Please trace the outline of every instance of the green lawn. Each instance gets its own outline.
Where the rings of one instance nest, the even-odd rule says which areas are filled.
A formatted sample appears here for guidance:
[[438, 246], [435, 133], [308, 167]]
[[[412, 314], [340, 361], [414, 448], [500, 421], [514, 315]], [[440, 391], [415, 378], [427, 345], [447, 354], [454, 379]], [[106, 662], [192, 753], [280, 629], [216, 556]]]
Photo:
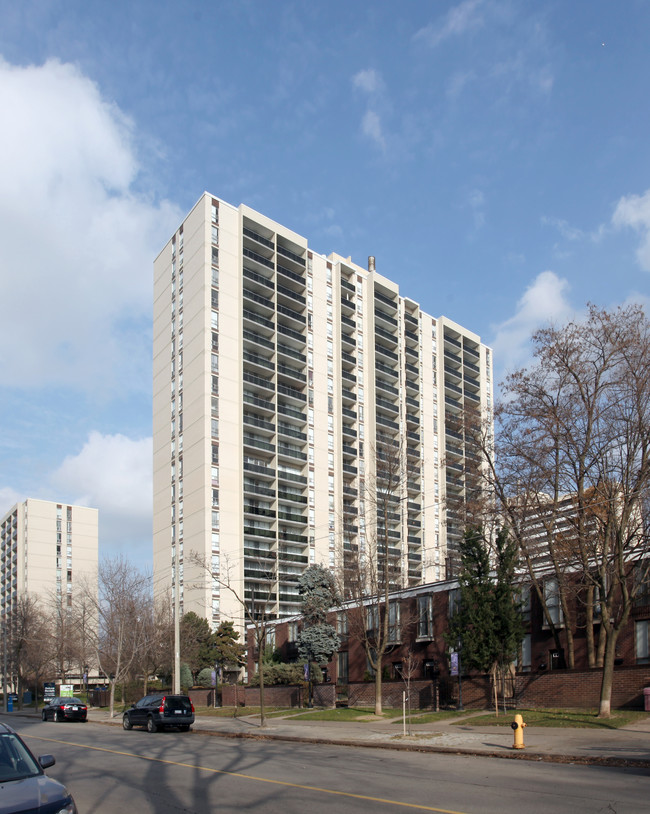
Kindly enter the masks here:
[[524, 722], [528, 726], [566, 728], [616, 729], [638, 720], [648, 719], [648, 712], [621, 710], [614, 710], [610, 719], [602, 719], [597, 717], [597, 710], [593, 709], [522, 709], [510, 711], [506, 714], [500, 713], [498, 717], [491, 713], [469, 718], [455, 723], [466, 726], [509, 726], [514, 719], [514, 714], [521, 714]]
[[[509, 727], [517, 713], [522, 715], [524, 721], [528, 726], [543, 727], [608, 729], [616, 729], [638, 720], [650, 718], [648, 713], [640, 711], [614, 710], [610, 719], [598, 719], [596, 709], [579, 710], [571, 709], [523, 709], [500, 713], [498, 717], [489, 712], [477, 715], [475, 710], [445, 710], [437, 712], [413, 710], [409, 722], [415, 725], [445, 721], [452, 725], [475, 726], [500, 726]], [[385, 708], [381, 716], [375, 716], [372, 707], [362, 707], [327, 709], [304, 709], [268, 707], [264, 711], [268, 718], [286, 718], [292, 720], [309, 720], [313, 721], [371, 723], [380, 720], [402, 725], [402, 708]], [[223, 707], [217, 708], [196, 706], [196, 715], [215, 717], [234, 717], [236, 712], [238, 716], [255, 716], [260, 714], [260, 707]]]

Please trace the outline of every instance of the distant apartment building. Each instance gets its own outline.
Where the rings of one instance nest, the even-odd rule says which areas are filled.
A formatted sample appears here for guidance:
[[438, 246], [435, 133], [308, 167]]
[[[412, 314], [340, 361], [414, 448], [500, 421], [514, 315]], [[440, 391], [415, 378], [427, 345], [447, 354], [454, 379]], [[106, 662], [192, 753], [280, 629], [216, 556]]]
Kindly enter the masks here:
[[[225, 617], [243, 625], [241, 602], [271, 597], [263, 611], [282, 618], [298, 612], [298, 577], [310, 562], [340, 569], [344, 542], [362, 551], [378, 537], [368, 523], [367, 492], [375, 466], [375, 450], [387, 439], [400, 447], [409, 472], [382, 531], [396, 561], [396, 584], [404, 588], [449, 577], [448, 563], [462, 535], [461, 507], [466, 495], [465, 462], [470, 451], [459, 418], [469, 404], [486, 418], [492, 413], [492, 354], [476, 334], [446, 318], [429, 315], [393, 281], [377, 272], [373, 257], [365, 268], [335, 253], [325, 257], [309, 248], [307, 239], [244, 205], [236, 207], [205, 193], [177, 229], [154, 263], [153, 416], [154, 458], [154, 582], [159, 591], [170, 587], [181, 612], [193, 611], [217, 624]], [[220, 578], [211, 580], [196, 556]], [[218, 583], [229, 581], [240, 597]]]
[[0, 521], [0, 616], [10, 616], [21, 597], [27, 595], [45, 602], [56, 597], [65, 605], [71, 605], [75, 586], [84, 583], [94, 587], [96, 593], [98, 564], [98, 509], [34, 499], [27, 499], [11, 508]]

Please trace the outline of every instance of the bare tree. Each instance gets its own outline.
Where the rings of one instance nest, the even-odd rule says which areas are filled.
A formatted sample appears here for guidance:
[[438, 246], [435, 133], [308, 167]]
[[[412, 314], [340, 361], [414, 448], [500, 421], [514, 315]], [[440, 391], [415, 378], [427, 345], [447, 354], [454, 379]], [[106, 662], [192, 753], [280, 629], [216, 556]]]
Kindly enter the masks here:
[[151, 597], [144, 597], [142, 604], [142, 620], [140, 645], [137, 650], [133, 666], [142, 677], [143, 685], [143, 695], [147, 695], [149, 678], [169, 669], [173, 662], [174, 655], [173, 651], [174, 631], [172, 601], [168, 592], [155, 599]]
[[198, 553], [194, 552], [190, 555], [190, 560], [202, 567], [212, 582], [227, 590], [235, 600], [242, 611], [244, 625], [248, 622], [253, 632], [253, 639], [257, 654], [257, 665], [259, 680], [260, 706], [260, 724], [263, 729], [267, 726], [264, 695], [264, 660], [269, 624], [275, 617], [278, 575], [277, 561], [273, 559], [258, 559], [256, 575], [246, 586], [240, 585], [233, 578], [234, 567], [224, 556], [215, 568]]
[[[649, 540], [646, 514], [650, 490], [650, 323], [640, 306], [630, 306], [609, 312], [590, 305], [586, 320], [539, 331], [532, 338], [536, 361], [531, 368], [515, 372], [505, 380], [504, 399], [496, 411], [498, 434], [493, 459], [482, 434], [484, 458], [502, 511], [528, 565], [530, 576], [559, 649], [557, 601], [563, 611], [569, 666], [573, 666], [573, 631], [577, 623], [570, 606], [577, 596], [584, 610], [589, 665], [603, 667], [599, 715], [609, 717], [614, 662], [618, 635], [627, 622], [636, 595], [647, 582]], [[557, 593], [549, 596], [540, 577], [551, 573]]]
[[34, 684], [36, 710], [38, 707], [38, 688], [45, 669], [52, 663], [52, 627], [37, 599], [26, 594], [19, 598], [15, 606], [7, 616], [6, 621], [8, 637], [8, 665], [18, 696], [18, 705], [22, 706], [23, 693], [30, 683]]
[[366, 534], [365, 539], [358, 543], [345, 540], [343, 544], [343, 564], [341, 596], [352, 600], [348, 613], [349, 636], [361, 643], [375, 681], [375, 714], [382, 715], [382, 674], [384, 657], [399, 643], [402, 629], [409, 621], [401, 618], [402, 610], [399, 601], [390, 601], [390, 593], [403, 587], [398, 527], [400, 522], [402, 502], [407, 499], [408, 466], [402, 445], [397, 441], [387, 437], [379, 441], [374, 451], [375, 472], [369, 475], [366, 482], [363, 516]]
[[109, 681], [110, 692], [109, 715], [114, 718], [115, 686], [128, 678], [143, 643], [143, 633], [147, 616], [148, 599], [150, 588], [149, 579], [122, 557], [102, 561], [99, 567], [99, 595], [94, 597], [92, 591], [86, 591], [86, 598], [93, 607], [96, 623], [93, 627], [95, 631], [94, 643], [95, 657], [100, 670]]

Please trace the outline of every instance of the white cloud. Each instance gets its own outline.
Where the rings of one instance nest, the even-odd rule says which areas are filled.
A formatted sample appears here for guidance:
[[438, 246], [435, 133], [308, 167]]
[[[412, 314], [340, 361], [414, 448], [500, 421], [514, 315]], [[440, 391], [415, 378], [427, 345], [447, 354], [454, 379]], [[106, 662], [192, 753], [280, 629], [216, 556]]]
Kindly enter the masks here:
[[641, 234], [641, 241], [636, 253], [639, 265], [646, 271], [650, 271], [650, 189], [642, 195], [631, 195], [622, 197], [617, 205], [612, 218], [612, 224], [617, 228], [629, 227], [634, 229]]
[[551, 271], [544, 271], [538, 275], [517, 303], [515, 314], [509, 319], [494, 327], [494, 337], [492, 344], [496, 368], [499, 372], [497, 379], [501, 379], [502, 375], [528, 363], [530, 355], [529, 339], [534, 331], [552, 322], [561, 323], [571, 316], [573, 311], [567, 299], [569, 285], [567, 280], [561, 278]]
[[382, 129], [381, 120], [378, 114], [372, 110], [368, 110], [364, 115], [361, 127], [363, 134], [367, 137], [383, 150], [385, 149], [385, 140]]
[[432, 23], [416, 32], [413, 39], [423, 39], [430, 47], [435, 47], [445, 40], [455, 36], [459, 36], [471, 30], [479, 28], [483, 23], [483, 19], [480, 13], [480, 8], [483, 4], [483, 0], [466, 0], [451, 8], [440, 22]]
[[183, 214], [167, 201], [155, 203], [136, 191], [139, 168], [131, 124], [116, 106], [102, 97], [98, 88], [75, 67], [52, 60], [41, 66], [15, 67], [0, 59], [0, 108], [10, 113], [10, 126], [0, 128], [0, 242], [3, 247], [0, 271], [4, 306], [0, 330], [3, 347], [12, 349], [0, 356], [0, 376], [15, 386], [47, 386], [53, 383], [90, 391], [149, 386], [152, 261]]
[[383, 88], [383, 81], [379, 73], [373, 69], [364, 69], [355, 74], [352, 80], [354, 87], [363, 91], [369, 94], [380, 92]]
[[151, 559], [152, 520], [152, 438], [133, 440], [121, 435], [105, 435], [92, 431], [80, 452], [76, 455], [66, 457], [62, 464], [51, 476], [50, 481], [57, 495], [64, 495], [73, 503], [99, 509], [100, 544], [104, 550], [114, 551], [125, 547], [129, 550], [139, 546], [141, 554]]
[[10, 487], [2, 487], [0, 490], [0, 517], [10, 510], [16, 504], [25, 500], [27, 496], [19, 493]]

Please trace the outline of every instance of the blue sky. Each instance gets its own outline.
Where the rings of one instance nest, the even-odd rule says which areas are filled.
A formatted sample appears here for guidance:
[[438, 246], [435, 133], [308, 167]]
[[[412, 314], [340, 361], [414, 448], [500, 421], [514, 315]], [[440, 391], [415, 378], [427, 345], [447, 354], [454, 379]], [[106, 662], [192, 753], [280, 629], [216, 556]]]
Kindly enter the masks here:
[[0, 0], [0, 102], [4, 120], [0, 133], [0, 268], [3, 302], [0, 410], [0, 514], [27, 496], [99, 507], [101, 553], [123, 553], [147, 566], [151, 550], [151, 295], [153, 257], [205, 189], [236, 205], [242, 201], [307, 237], [316, 252], [349, 255], [362, 266], [375, 254], [377, 268], [432, 315], [444, 314], [480, 334], [494, 349], [498, 374], [527, 363], [531, 330], [579, 314], [589, 300], [601, 306], [650, 301], [650, 106], [648, 102], [650, 3], [645, 0], [554, 0], [532, 3], [498, 0], [371, 2], [158, 1]]

